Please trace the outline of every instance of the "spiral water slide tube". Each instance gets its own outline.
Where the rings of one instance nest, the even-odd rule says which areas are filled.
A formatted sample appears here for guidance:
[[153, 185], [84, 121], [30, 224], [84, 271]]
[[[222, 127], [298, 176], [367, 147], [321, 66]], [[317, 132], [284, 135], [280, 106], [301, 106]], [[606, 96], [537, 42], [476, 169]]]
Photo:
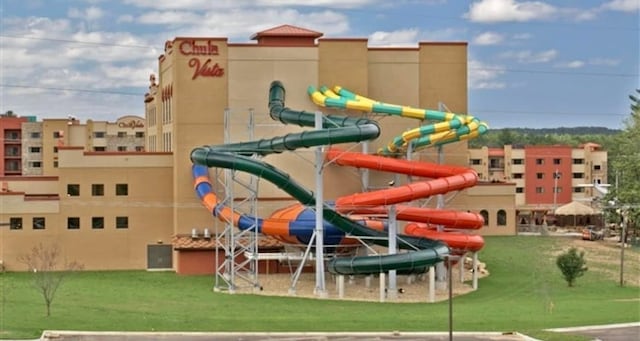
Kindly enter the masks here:
[[[365, 141], [377, 138], [380, 133], [380, 128], [373, 120], [335, 115], [323, 116], [323, 130], [310, 130], [262, 140], [230, 144], [198, 147], [191, 151], [195, 191], [206, 208], [219, 219], [226, 222], [231, 222], [240, 229], [257, 228], [260, 233], [296, 239], [297, 230], [290, 222], [280, 219], [259, 219], [235, 212], [230, 208], [221, 204], [212, 190], [207, 167], [214, 167], [246, 172], [257, 176], [272, 183], [307, 207], [315, 206], [315, 197], [313, 193], [296, 182], [286, 173], [261, 160], [252, 158], [251, 155], [257, 154], [262, 156], [316, 146]], [[449, 254], [449, 247], [442, 242], [408, 235], [398, 235], [397, 240], [397, 247], [410, 251], [396, 254], [350, 257], [337, 257], [330, 260], [327, 267], [330, 272], [338, 274], [374, 274], [395, 270], [408, 273], [413, 272], [423, 272], [428, 266], [441, 261]], [[323, 205], [324, 229], [329, 234], [338, 230], [344, 235], [366, 238], [377, 244], [384, 246], [389, 245], [387, 232], [372, 229], [339, 213], [327, 204]], [[291, 110], [285, 106], [285, 89], [279, 81], [275, 81], [270, 85], [269, 98], [269, 110], [271, 118], [283, 123], [311, 127], [315, 126], [315, 113]], [[305, 231], [303, 235], [308, 236], [309, 231]]]
[[[410, 130], [395, 138], [385, 147], [378, 150], [378, 155], [366, 155], [361, 153], [347, 152], [334, 148], [330, 149], [326, 155], [327, 160], [332, 160], [338, 165], [362, 168], [421, 177], [430, 179], [392, 188], [344, 196], [336, 200], [336, 209], [342, 213], [365, 215], [372, 214], [379, 216], [388, 213], [386, 205], [394, 205], [472, 187], [477, 183], [477, 173], [471, 169], [463, 167], [392, 158], [387, 156], [397, 156], [404, 152], [411, 141], [416, 149], [458, 141], [475, 137], [487, 131], [486, 124], [471, 116], [420, 109], [383, 103], [355, 94], [341, 87], [335, 87], [334, 92], [323, 86], [319, 91], [309, 86], [308, 93], [318, 106], [386, 114], [422, 120], [438, 120], [443, 122], [426, 125]], [[481, 228], [484, 222], [482, 216], [477, 213], [425, 208], [397, 205], [397, 219], [411, 222], [405, 226], [405, 234], [444, 241], [455, 253], [474, 252], [479, 250], [485, 245], [482, 236], [466, 233], [460, 230], [473, 230]]]

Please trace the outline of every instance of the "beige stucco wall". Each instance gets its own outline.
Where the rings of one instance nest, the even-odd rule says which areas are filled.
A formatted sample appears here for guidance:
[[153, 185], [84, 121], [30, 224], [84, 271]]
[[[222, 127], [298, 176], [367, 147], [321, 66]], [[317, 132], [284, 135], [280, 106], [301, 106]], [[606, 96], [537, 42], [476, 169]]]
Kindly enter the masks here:
[[[463, 206], [474, 212], [487, 211], [489, 216], [489, 220], [483, 228], [479, 232], [483, 235], [516, 235], [515, 198], [513, 194], [515, 191], [515, 185], [510, 183], [485, 183], [476, 186], [467, 190], [468, 198], [465, 199]], [[506, 225], [500, 227], [497, 223], [498, 210], [504, 210], [506, 213]], [[454, 203], [452, 207], [457, 207]]]
[[[23, 230], [2, 229], [2, 259], [9, 270], [20, 270], [22, 265], [16, 260], [20, 255], [39, 243], [60, 244], [65, 259], [79, 261], [88, 269], [146, 269], [146, 248], [148, 244], [170, 243], [173, 232], [172, 215], [173, 201], [171, 179], [173, 171], [171, 154], [126, 155], [116, 155], [92, 153], [86, 154], [81, 148], [61, 148], [59, 152], [59, 178], [43, 181], [10, 182], [11, 189], [22, 189], [31, 194], [60, 194], [59, 200], [33, 200], [25, 201], [22, 195], [0, 195], [2, 208], [1, 221], [9, 220], [11, 216], [20, 216], [23, 220]], [[80, 230], [68, 230], [66, 221], [68, 217], [80, 217]], [[34, 217], [45, 217], [46, 226], [44, 230], [33, 230], [32, 221]], [[81, 196], [67, 196], [67, 184], [79, 184]], [[128, 196], [115, 196], [115, 184], [128, 184]], [[128, 229], [115, 229], [115, 219], [120, 216], [128, 218]], [[91, 192], [92, 183], [104, 185], [104, 196], [93, 196]], [[92, 217], [104, 217], [104, 229], [93, 229], [91, 225]]]

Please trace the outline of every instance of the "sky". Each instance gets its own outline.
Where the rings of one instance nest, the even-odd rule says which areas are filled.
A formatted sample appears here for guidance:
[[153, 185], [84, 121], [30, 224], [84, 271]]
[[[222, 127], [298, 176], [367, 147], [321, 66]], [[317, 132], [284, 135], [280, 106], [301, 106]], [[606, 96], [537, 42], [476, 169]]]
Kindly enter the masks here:
[[10, 110], [21, 116], [36, 116], [40, 119], [74, 116], [82, 121], [89, 119], [111, 121], [125, 115], [144, 115], [143, 95], [148, 89], [149, 74], [158, 72], [158, 56], [162, 53], [165, 41], [180, 36], [229, 37], [229, 43], [248, 43], [254, 33], [284, 24], [297, 26], [324, 33], [325, 38], [367, 38], [371, 47], [417, 47], [420, 41], [468, 41], [468, 77], [469, 113], [485, 121], [493, 128], [540, 128], [598, 126], [620, 129], [630, 112], [628, 96], [640, 87], [640, 0], [578, 0], [544, 1], [490, 0], [465, 1], [456, 0], [150, 0], [0, 0], [0, 114]]

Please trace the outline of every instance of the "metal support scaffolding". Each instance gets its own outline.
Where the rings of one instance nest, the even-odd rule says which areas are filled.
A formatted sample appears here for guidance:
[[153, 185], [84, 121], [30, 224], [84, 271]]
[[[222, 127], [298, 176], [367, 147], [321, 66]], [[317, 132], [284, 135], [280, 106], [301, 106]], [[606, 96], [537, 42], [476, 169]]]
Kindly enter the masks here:
[[[324, 205], [323, 184], [323, 147], [318, 145], [315, 149], [315, 177], [316, 191], [315, 195], [316, 199], [315, 208], [315, 232], [314, 230], [316, 246], [316, 279], [315, 294], [320, 297], [327, 297], [327, 292], [325, 287], [324, 248], [324, 228], [323, 209]], [[315, 112], [315, 130], [323, 130], [323, 114], [320, 112]]]
[[[228, 207], [235, 212], [246, 214], [254, 218], [253, 225], [246, 229], [240, 230], [235, 227], [232, 221], [223, 222], [216, 220], [217, 224], [222, 224], [222, 233], [216, 225], [216, 250], [224, 250], [224, 260], [219, 260], [220, 252], [216, 252], [216, 265], [214, 291], [226, 291], [233, 293], [240, 288], [249, 288], [253, 290], [260, 290], [260, 285], [258, 279], [258, 257], [257, 204], [259, 178], [253, 175], [241, 174], [235, 170], [225, 169], [216, 169], [213, 186], [217, 196], [221, 198], [220, 204]], [[224, 113], [224, 144], [233, 142], [231, 138], [231, 111], [227, 108]], [[249, 116], [248, 129], [249, 139], [253, 139], [255, 126], [253, 109], [249, 109]], [[234, 192], [235, 188], [241, 188], [243, 195], [241, 199], [236, 198]]]

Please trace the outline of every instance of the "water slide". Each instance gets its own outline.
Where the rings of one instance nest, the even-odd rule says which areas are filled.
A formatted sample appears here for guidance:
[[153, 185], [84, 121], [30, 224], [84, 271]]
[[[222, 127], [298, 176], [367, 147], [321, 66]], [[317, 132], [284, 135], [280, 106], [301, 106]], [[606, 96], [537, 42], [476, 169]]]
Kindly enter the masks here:
[[[272, 183], [307, 207], [315, 207], [315, 197], [313, 193], [296, 182], [286, 173], [261, 160], [252, 158], [251, 155], [257, 154], [262, 156], [316, 146], [365, 141], [377, 138], [380, 133], [380, 128], [373, 120], [335, 115], [323, 116], [323, 130], [310, 130], [262, 140], [221, 145], [199, 147], [192, 150], [191, 156], [194, 181], [196, 192], [206, 208], [219, 219], [226, 222], [231, 222], [240, 229], [249, 229], [255, 226], [260, 233], [275, 235], [287, 240], [298, 240], [296, 225], [289, 219], [274, 217], [267, 219], [252, 217], [236, 212], [221, 203], [212, 191], [211, 183], [208, 177], [208, 167], [214, 167], [234, 170], [253, 174]], [[410, 251], [391, 255], [381, 255], [350, 257], [336, 257], [330, 261], [327, 268], [330, 272], [338, 274], [373, 274], [396, 270], [403, 272], [423, 272], [428, 266], [441, 261], [449, 254], [449, 247], [442, 242], [408, 235], [398, 235], [397, 247]], [[333, 207], [325, 204], [323, 208], [324, 226], [327, 241], [337, 229], [344, 235], [366, 238], [379, 245], [388, 246], [388, 234], [384, 231], [373, 229], [360, 222], [352, 220], [336, 211]], [[311, 127], [315, 127], [315, 113], [296, 111], [285, 107], [285, 89], [279, 81], [274, 81], [271, 85], [269, 93], [269, 110], [271, 118], [283, 123]], [[304, 234], [308, 236], [310, 232], [305, 230]]]
[[[327, 153], [326, 158], [340, 165], [421, 177], [431, 179], [411, 183], [403, 186], [370, 192], [359, 193], [339, 198], [335, 204], [339, 212], [364, 215], [369, 214], [382, 215], [388, 212], [386, 205], [394, 205], [472, 187], [477, 183], [477, 173], [469, 168], [416, 161], [396, 159], [384, 156], [399, 156], [406, 151], [410, 143], [416, 149], [473, 138], [487, 131], [486, 124], [471, 116], [401, 106], [378, 102], [351, 92], [341, 87], [335, 87], [333, 91], [324, 86], [317, 90], [311, 86], [308, 91], [314, 102], [319, 106], [386, 114], [421, 120], [437, 120], [441, 122], [421, 126], [407, 131], [379, 150], [377, 155], [366, 155], [361, 153], [347, 152], [332, 148]], [[397, 219], [411, 222], [405, 226], [405, 234], [443, 241], [457, 253], [480, 250], [485, 244], [482, 236], [465, 233], [461, 230], [473, 230], [481, 228], [484, 223], [483, 218], [477, 213], [403, 206], [397, 206]]]

